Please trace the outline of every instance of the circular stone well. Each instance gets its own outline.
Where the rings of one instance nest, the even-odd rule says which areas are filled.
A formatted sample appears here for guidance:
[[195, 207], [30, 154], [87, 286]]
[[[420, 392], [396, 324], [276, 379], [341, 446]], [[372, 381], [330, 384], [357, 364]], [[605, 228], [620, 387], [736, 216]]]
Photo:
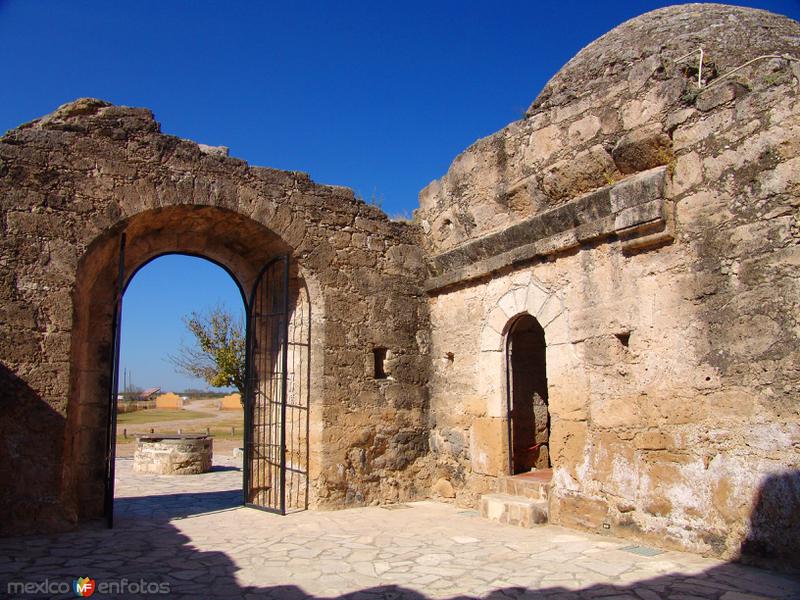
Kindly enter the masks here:
[[211, 470], [212, 463], [213, 445], [211, 436], [202, 434], [146, 434], [137, 436], [137, 444], [135, 452], [133, 469], [135, 472], [165, 475], [185, 475], [205, 473]]

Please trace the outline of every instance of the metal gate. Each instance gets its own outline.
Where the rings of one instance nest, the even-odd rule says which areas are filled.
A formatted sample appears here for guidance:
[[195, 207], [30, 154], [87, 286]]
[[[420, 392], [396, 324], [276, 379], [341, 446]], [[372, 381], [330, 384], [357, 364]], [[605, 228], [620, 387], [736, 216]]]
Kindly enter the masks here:
[[104, 503], [104, 513], [108, 528], [113, 528], [113, 508], [115, 477], [115, 452], [117, 417], [118, 381], [119, 371], [122, 312], [122, 304], [125, 281], [125, 257], [126, 235], [122, 232], [119, 242], [117, 285], [115, 291], [115, 304], [113, 320], [113, 331], [110, 392], [108, 405], [107, 424]]
[[290, 278], [289, 256], [280, 256], [270, 261], [262, 270], [253, 288], [248, 308], [247, 367], [244, 502], [248, 506], [282, 514], [292, 509], [307, 508], [308, 480], [308, 377], [310, 325], [306, 292], [298, 278]]

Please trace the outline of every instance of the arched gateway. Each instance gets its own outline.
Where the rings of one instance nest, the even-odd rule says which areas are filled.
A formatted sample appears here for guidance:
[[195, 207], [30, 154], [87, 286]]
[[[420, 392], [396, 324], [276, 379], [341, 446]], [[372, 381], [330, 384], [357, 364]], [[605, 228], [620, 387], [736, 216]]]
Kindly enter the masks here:
[[[3, 501], [5, 531], [51, 529], [103, 514], [112, 385], [115, 308], [122, 289], [139, 268], [162, 253], [184, 253], [208, 258], [228, 270], [247, 298], [251, 333], [250, 374], [248, 502], [280, 511], [295, 504], [341, 506], [414, 497], [414, 462], [425, 450], [422, 418], [424, 365], [414, 332], [424, 328], [426, 313], [416, 282], [421, 281], [422, 257], [402, 225], [389, 222], [381, 212], [355, 199], [349, 189], [313, 184], [305, 174], [251, 167], [219, 150], [161, 134], [149, 110], [114, 107], [98, 100], [80, 100], [4, 136], [0, 145], [0, 190], [5, 230], [0, 246], [0, 304], [9, 315], [3, 321], [0, 385], [3, 391], [0, 472], [8, 486]], [[391, 349], [388, 379], [375, 381], [372, 368], [373, 348]], [[369, 423], [341, 414], [372, 413]], [[265, 451], [277, 440], [278, 449]]]
[[[101, 464], [105, 471], [105, 487], [102, 493], [95, 487], [79, 484], [77, 491], [81, 515], [96, 515], [96, 501], [104, 499], [104, 512], [111, 521], [114, 471], [113, 449], [116, 389], [113, 384], [118, 378], [118, 330], [122, 293], [136, 272], [157, 256], [175, 252], [208, 258], [226, 269], [240, 288], [248, 313], [248, 384], [246, 407], [245, 503], [283, 514], [287, 508], [303, 508], [307, 505], [309, 404], [311, 377], [310, 345], [311, 309], [303, 270], [292, 256], [293, 250], [270, 230], [228, 209], [182, 205], [142, 211], [116, 225], [93, 241], [78, 265], [74, 303], [71, 405], [68, 411], [67, 436], [72, 441], [66, 465], [75, 465], [71, 456], [82, 457], [78, 482], [91, 472], [96, 485]], [[92, 418], [97, 411], [107, 414], [105, 424]], [[77, 427], [77, 423], [94, 422], [94, 427]], [[102, 447], [105, 453], [102, 461], [96, 454]]]

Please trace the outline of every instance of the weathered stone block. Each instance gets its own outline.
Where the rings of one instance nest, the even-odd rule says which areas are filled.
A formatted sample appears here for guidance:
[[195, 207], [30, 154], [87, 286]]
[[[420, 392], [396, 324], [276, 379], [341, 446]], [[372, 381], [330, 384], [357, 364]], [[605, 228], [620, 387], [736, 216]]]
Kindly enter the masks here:
[[546, 194], [557, 200], [573, 197], [592, 189], [600, 187], [605, 184], [608, 174], [616, 172], [616, 167], [610, 155], [600, 144], [578, 153], [572, 158], [560, 161], [548, 169], [543, 175], [542, 186]]
[[550, 519], [552, 523], [570, 527], [575, 527], [591, 529], [600, 529], [603, 523], [608, 520], [609, 505], [605, 500], [578, 495], [566, 494], [552, 494], [550, 501]]
[[472, 470], [477, 473], [495, 476], [505, 473], [508, 468], [508, 450], [507, 427], [505, 419], [488, 417], [474, 419], [470, 431], [470, 453]]
[[590, 415], [593, 423], [600, 427], [607, 428], [640, 426], [644, 420], [638, 408], [640, 404], [640, 397], [635, 396], [612, 396], [605, 398], [592, 398], [590, 405]]
[[568, 135], [572, 144], [578, 145], [593, 139], [599, 132], [601, 128], [601, 123], [599, 118], [595, 115], [589, 115], [571, 124], [568, 131]]
[[545, 524], [548, 520], [548, 509], [547, 502], [541, 500], [537, 501], [521, 497], [504, 494], [489, 494], [481, 496], [479, 508], [481, 516], [495, 522], [529, 528], [537, 524]]
[[557, 419], [552, 422], [549, 442], [552, 462], [553, 466], [566, 469], [572, 477], [576, 479], [576, 468], [584, 462], [588, 428], [586, 421], [569, 421], [562, 419]]
[[745, 86], [740, 83], [732, 81], [728, 81], [701, 91], [696, 100], [695, 105], [700, 112], [708, 112], [715, 108], [747, 94], [748, 90]]
[[536, 130], [531, 134], [525, 149], [525, 158], [528, 163], [541, 163], [546, 161], [562, 146], [561, 137], [561, 129], [556, 125], [550, 125]]
[[644, 450], [658, 450], [671, 449], [675, 447], [673, 437], [661, 431], [646, 431], [637, 434], [634, 441], [636, 446], [636, 448]]
[[696, 152], [690, 152], [677, 158], [672, 181], [672, 190], [675, 195], [681, 194], [696, 186], [702, 181], [703, 175], [702, 161]]
[[625, 209], [618, 214], [615, 220], [615, 228], [617, 231], [627, 233], [626, 230], [656, 222], [663, 221], [664, 217], [663, 212], [663, 201], [655, 200], [640, 205]]
[[534, 316], [538, 314], [544, 304], [550, 295], [549, 292], [534, 284], [531, 284], [528, 288], [528, 292], [526, 298], [526, 311], [529, 314]]
[[612, 157], [619, 171], [626, 174], [644, 171], [664, 164], [669, 161], [672, 154], [670, 138], [661, 129], [660, 124], [654, 123], [634, 130], [623, 135], [612, 150]]
[[551, 481], [532, 479], [525, 477], [517, 477], [504, 475], [498, 478], [497, 492], [501, 494], [525, 498], [539, 502], [548, 500], [551, 485]]
[[432, 488], [432, 493], [437, 496], [445, 498], [454, 498], [456, 494], [454, 489], [451, 483], [446, 479], [440, 478], [435, 483]]
[[619, 212], [629, 208], [655, 200], [663, 198], [666, 167], [658, 167], [625, 179], [612, 187], [610, 191], [610, 197], [611, 209], [615, 212]]

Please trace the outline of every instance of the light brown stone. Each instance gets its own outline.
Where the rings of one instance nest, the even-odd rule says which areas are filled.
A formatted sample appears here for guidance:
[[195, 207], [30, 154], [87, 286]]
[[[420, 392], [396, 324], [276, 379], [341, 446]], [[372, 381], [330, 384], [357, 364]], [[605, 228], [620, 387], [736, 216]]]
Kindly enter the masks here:
[[608, 504], [601, 499], [570, 495], [551, 497], [550, 510], [550, 519], [554, 523], [570, 527], [576, 527], [596, 530], [601, 528], [608, 517]]
[[646, 504], [644, 508], [645, 512], [653, 515], [662, 517], [670, 515], [673, 507], [672, 503], [668, 499], [656, 497], [650, 499]]
[[432, 488], [433, 494], [444, 498], [454, 498], [456, 494], [454, 489], [451, 483], [447, 479], [439, 478], [436, 482]]
[[507, 469], [507, 431], [505, 419], [488, 417], [474, 419], [470, 431], [470, 453], [472, 470], [477, 473], [495, 476], [505, 473]]
[[551, 424], [550, 448], [552, 463], [570, 472], [573, 477], [577, 478], [576, 468], [584, 462], [588, 427], [585, 421], [568, 421], [560, 419]]

